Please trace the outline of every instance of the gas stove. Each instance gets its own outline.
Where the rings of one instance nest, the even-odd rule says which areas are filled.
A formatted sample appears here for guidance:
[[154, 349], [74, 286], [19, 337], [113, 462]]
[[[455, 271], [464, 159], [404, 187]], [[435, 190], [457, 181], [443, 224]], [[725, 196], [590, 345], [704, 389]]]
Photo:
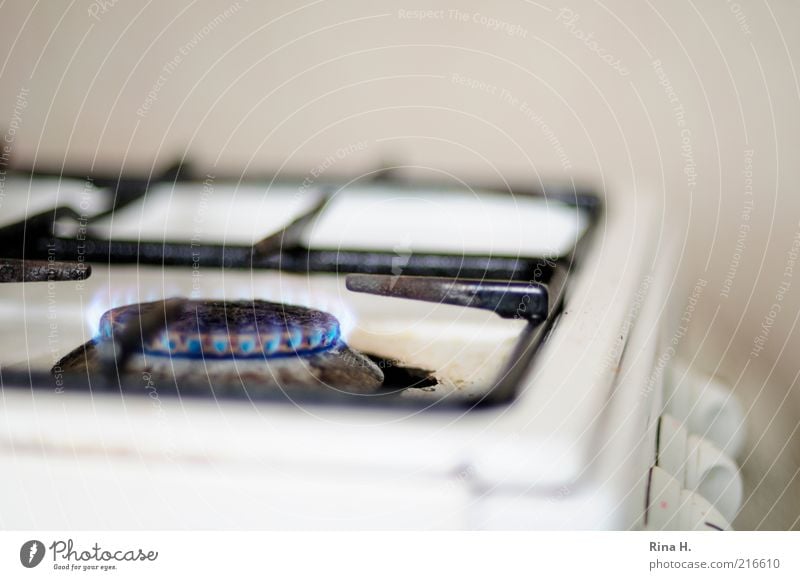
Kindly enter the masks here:
[[[0, 462], [11, 476], [0, 510], [6, 526], [63, 528], [588, 528], [727, 528], [736, 508], [736, 467], [718, 447], [736, 453], [731, 430], [724, 430], [692, 475], [666, 466], [659, 435], [668, 416], [673, 435], [690, 417], [675, 406], [688, 375], [663, 364], [663, 351], [681, 321], [671, 269], [672, 242], [656, 233], [657, 213], [643, 200], [605, 212], [597, 196], [570, 186], [541, 186], [538, 190], [398, 182], [383, 174], [333, 183], [263, 179], [244, 182], [207, 175], [192, 177], [180, 166], [155, 179], [80, 178], [34, 173], [3, 173], [0, 221], [0, 307], [4, 328], [0, 365], [3, 393]], [[717, 399], [707, 428], [737, 419], [730, 399]], [[700, 456], [685, 445], [678, 458]], [[695, 393], [691, 410], [708, 397]]]

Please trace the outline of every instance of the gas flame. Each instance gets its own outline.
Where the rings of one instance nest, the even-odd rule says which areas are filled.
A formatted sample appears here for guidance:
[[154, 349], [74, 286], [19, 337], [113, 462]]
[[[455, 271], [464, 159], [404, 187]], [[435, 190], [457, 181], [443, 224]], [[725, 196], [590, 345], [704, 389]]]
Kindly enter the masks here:
[[257, 299], [311, 308], [327, 312], [338, 318], [342, 338], [346, 340], [355, 328], [357, 322], [355, 314], [342, 297], [333, 290], [313, 288], [307, 279], [290, 277], [288, 281], [271, 279], [263, 282], [254, 280], [249, 281], [237, 280], [231, 275], [234, 282], [228, 284], [229, 288], [223, 283], [204, 283], [201, 292], [194, 289], [190, 291], [177, 284], [171, 285], [158, 284], [144, 290], [135, 285], [124, 284], [122, 288], [115, 288], [112, 283], [93, 294], [85, 313], [85, 325], [91, 337], [99, 337], [99, 319], [106, 311], [121, 306], [138, 303], [149, 302], [174, 297], [185, 297], [195, 299], [226, 300], [252, 300]]

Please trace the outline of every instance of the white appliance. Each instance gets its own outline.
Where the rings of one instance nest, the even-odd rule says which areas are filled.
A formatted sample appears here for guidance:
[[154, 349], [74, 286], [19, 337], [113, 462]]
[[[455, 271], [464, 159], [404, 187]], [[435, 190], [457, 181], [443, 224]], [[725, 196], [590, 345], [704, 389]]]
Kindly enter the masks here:
[[[724, 385], [695, 373], [675, 357], [693, 294], [675, 279], [673, 244], [656, 211], [644, 198], [606, 209], [593, 225], [581, 209], [554, 200], [459, 190], [439, 197], [422, 189], [355, 184], [338, 189], [326, 212], [305, 229], [305, 247], [390, 251], [398, 276], [419, 251], [524, 256], [563, 255], [582, 237], [581, 254], [570, 267], [562, 305], [530, 365], [513, 365], [526, 321], [500, 318], [491, 311], [348, 292], [342, 275], [254, 269], [200, 268], [94, 262], [87, 281], [0, 284], [2, 398], [0, 428], [0, 526], [7, 528], [92, 529], [186, 529], [729, 529], [743, 496], [735, 459], [743, 438], [742, 413]], [[111, 306], [173, 297], [262, 298], [316, 306], [337, 315], [351, 347], [434, 372], [437, 387], [405, 390], [392, 405], [353, 399], [320, 405], [286, 391], [288, 402], [228, 397], [214, 393], [175, 395], [142, 382], [140, 392], [95, 387], [90, 375], [83, 391], [20, 381], [27, 371], [51, 367], [73, 348], [95, 336], [98, 316]], [[171, 242], [177, 240], [249, 245], [309, 209], [295, 186], [185, 183], [162, 184], [112, 213], [102, 187], [79, 181], [21, 177], [8, 180], [1, 223], [4, 227], [58, 204], [72, 206], [80, 218], [55, 220], [61, 237]], [[494, 376], [513, 373], [514, 397], [498, 404], [472, 406]], [[441, 405], [452, 395], [468, 402], [457, 406]]]

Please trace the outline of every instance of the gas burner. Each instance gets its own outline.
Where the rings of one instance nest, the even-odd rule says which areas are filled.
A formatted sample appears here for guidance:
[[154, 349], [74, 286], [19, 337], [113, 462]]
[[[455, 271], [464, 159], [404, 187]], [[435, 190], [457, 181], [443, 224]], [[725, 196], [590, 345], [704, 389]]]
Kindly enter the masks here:
[[216, 386], [244, 386], [249, 389], [298, 387], [315, 388], [330, 388], [356, 393], [371, 393], [382, 386], [384, 377], [379, 367], [368, 358], [351, 348], [341, 339], [339, 322], [333, 315], [313, 309], [264, 301], [170, 300], [127, 305], [104, 312], [100, 320], [100, 336], [74, 350], [55, 365], [53, 373], [103, 373], [107, 375], [147, 373], [149, 378], [180, 382], [189, 381], [210, 382]]
[[[339, 340], [340, 334], [339, 322], [333, 315], [318, 310], [264, 301], [213, 301], [191, 300], [183, 302], [181, 313], [168, 324], [167, 328], [142, 345], [143, 353], [154, 355], [194, 358], [272, 358], [282, 356], [305, 356], [333, 348]], [[110, 339], [132, 321], [155, 310], [161, 301], [124, 306], [107, 311], [100, 319], [100, 333], [103, 338]]]

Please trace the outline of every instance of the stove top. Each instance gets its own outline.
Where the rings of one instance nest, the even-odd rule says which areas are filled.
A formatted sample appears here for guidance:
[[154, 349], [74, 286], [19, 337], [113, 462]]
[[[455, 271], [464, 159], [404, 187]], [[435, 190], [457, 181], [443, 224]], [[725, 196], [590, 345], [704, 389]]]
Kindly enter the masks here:
[[24, 340], [7, 340], [0, 361], [4, 382], [61, 391], [114, 390], [145, 395], [143, 373], [163, 391], [184, 395], [278, 400], [443, 406], [504, 403], [513, 400], [519, 379], [557, 319], [570, 272], [579, 265], [583, 243], [600, 214], [596, 197], [560, 187], [535, 193], [360, 180], [316, 185], [272, 181], [238, 182], [206, 176], [193, 180], [176, 168], [159, 180], [83, 179], [11, 173], [4, 182], [5, 195], [0, 230], [4, 253], [0, 267], [0, 301], [6, 325]]

